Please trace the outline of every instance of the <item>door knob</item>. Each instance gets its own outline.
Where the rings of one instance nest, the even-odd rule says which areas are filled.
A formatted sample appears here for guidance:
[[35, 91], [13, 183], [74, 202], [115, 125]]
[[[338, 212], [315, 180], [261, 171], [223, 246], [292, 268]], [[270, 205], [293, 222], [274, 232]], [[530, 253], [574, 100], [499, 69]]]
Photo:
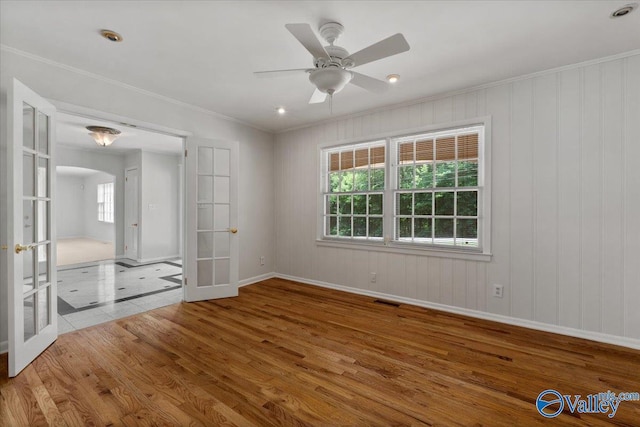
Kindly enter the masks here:
[[229, 231], [234, 234], [236, 234], [238, 231], [238, 229], [236, 228], [230, 228]]
[[15, 253], [18, 254], [19, 254], [23, 251], [29, 250], [33, 249], [36, 245], [24, 245], [16, 244], [15, 247]]
[[137, 227], [138, 225], [136, 222], [135, 224], [131, 224], [132, 226]]

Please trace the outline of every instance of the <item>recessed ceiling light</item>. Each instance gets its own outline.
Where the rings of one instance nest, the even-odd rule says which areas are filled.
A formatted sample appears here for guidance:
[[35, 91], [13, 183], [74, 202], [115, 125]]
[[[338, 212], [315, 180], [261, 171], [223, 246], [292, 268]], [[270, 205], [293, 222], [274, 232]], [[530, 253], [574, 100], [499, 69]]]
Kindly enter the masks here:
[[282, 115], [286, 113], [286, 111], [284, 107], [279, 107], [275, 110], [281, 115]]
[[632, 4], [628, 4], [616, 10], [612, 13], [610, 17], [613, 18], [617, 18], [628, 15], [630, 13], [639, 6], [636, 2]]
[[120, 42], [124, 39], [123, 38], [120, 34], [114, 31], [104, 29], [106, 30], [101, 30], [101, 35], [105, 38], [113, 42]]
[[391, 74], [386, 77], [389, 83], [395, 83], [399, 81], [400, 77], [398, 74]]

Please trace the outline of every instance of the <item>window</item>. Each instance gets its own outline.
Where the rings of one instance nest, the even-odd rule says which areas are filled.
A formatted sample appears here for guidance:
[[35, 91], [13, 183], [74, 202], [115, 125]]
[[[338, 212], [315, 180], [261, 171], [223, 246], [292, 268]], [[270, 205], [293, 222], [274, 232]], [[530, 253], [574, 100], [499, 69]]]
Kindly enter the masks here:
[[102, 184], [97, 184], [98, 221], [110, 223], [114, 223], [114, 183], [106, 183]]
[[398, 241], [432, 245], [478, 248], [479, 187], [479, 144], [482, 132], [481, 126], [450, 131], [430, 133], [391, 140], [397, 154], [396, 183], [394, 190], [395, 209], [394, 214], [394, 239]]
[[475, 124], [451, 129], [430, 131], [412, 135], [394, 136], [379, 141], [326, 148], [321, 151], [322, 167], [322, 216], [321, 238], [327, 241], [356, 242], [408, 248], [460, 250], [464, 252], [482, 252], [488, 255], [488, 208], [489, 189], [484, 185], [486, 179], [484, 159], [488, 152], [485, 147], [485, 124]]
[[363, 240], [372, 239], [383, 240], [383, 234], [384, 191], [385, 187], [385, 161], [386, 141], [376, 142], [342, 147], [324, 152], [325, 173], [323, 183], [324, 189], [323, 193], [324, 207], [323, 211], [324, 235], [331, 237], [338, 237]]

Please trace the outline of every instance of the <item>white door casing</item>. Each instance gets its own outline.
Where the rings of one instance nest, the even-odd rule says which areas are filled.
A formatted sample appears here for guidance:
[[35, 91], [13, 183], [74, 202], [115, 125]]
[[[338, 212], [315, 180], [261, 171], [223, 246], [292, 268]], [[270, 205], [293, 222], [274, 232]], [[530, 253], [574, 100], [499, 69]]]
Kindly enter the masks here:
[[135, 260], [140, 260], [138, 248], [139, 242], [139, 180], [138, 168], [126, 169], [125, 178], [125, 256], [130, 259]]
[[185, 213], [186, 227], [184, 277], [184, 298], [187, 302], [238, 296], [239, 255], [238, 226], [238, 143], [189, 137], [186, 141], [187, 152], [185, 173], [186, 177], [186, 206]]
[[55, 190], [55, 108], [51, 104], [14, 78], [9, 90], [7, 102], [8, 119], [7, 164], [8, 179], [7, 198], [9, 205], [7, 210], [8, 242], [6, 279], [8, 284], [9, 376], [14, 377], [53, 342], [57, 339], [57, 290], [56, 269], [55, 212], [54, 198]]

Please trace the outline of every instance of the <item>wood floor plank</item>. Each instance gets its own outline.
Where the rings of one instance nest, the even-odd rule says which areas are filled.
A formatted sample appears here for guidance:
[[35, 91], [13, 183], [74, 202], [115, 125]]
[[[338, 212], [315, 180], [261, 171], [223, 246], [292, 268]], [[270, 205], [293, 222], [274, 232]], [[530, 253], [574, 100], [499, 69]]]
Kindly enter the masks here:
[[177, 304], [63, 335], [17, 378], [7, 379], [6, 354], [0, 357], [0, 426], [80, 425], [143, 426], [170, 425], [183, 426], [382, 426], [453, 425], [498, 426], [529, 425], [606, 426], [640, 426], [640, 401], [622, 402], [614, 419], [602, 414], [571, 414], [567, 407], [557, 418], [545, 419], [535, 409], [535, 399], [545, 388], [582, 396], [602, 392], [640, 392], [640, 351], [401, 304], [397, 307], [375, 303], [375, 299], [275, 278], [240, 289], [240, 297], [212, 301]]

